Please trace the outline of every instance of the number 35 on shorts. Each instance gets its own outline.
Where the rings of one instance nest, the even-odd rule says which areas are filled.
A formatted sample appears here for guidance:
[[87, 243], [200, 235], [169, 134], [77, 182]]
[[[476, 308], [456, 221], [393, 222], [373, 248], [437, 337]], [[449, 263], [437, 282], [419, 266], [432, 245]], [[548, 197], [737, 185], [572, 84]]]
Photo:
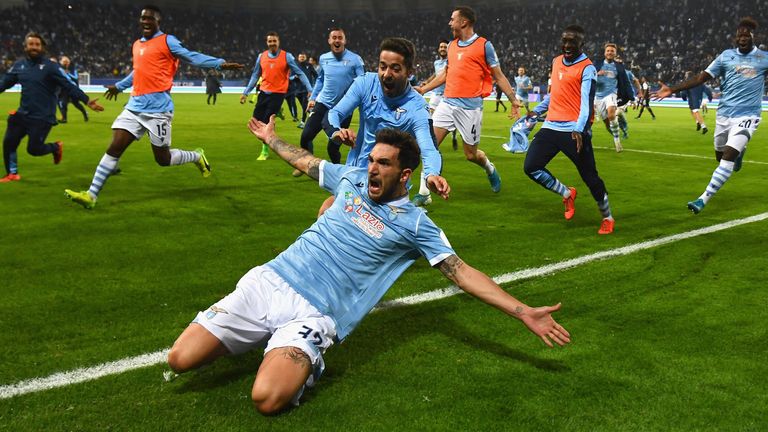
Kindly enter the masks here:
[[305, 325], [301, 325], [303, 330], [298, 332], [303, 338], [311, 341], [314, 345], [318, 346], [322, 346], [323, 340], [321, 333]]

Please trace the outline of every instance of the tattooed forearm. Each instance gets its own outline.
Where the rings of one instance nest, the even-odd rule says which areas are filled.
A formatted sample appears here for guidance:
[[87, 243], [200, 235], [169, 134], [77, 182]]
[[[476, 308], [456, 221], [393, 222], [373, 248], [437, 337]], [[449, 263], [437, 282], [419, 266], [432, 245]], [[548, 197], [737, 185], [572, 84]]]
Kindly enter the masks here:
[[321, 159], [317, 158], [306, 150], [285, 142], [277, 136], [273, 136], [266, 143], [275, 153], [292, 166], [307, 173], [312, 179], [319, 180], [319, 167]]
[[518, 317], [523, 314], [524, 309], [522, 306], [518, 306], [513, 310], [512, 314]]
[[314, 158], [308, 162], [306, 172], [309, 177], [317, 181], [319, 178], [320, 167], [321, 159], [317, 158]]
[[309, 358], [307, 354], [300, 349], [295, 347], [287, 347], [283, 354], [284, 358], [291, 360], [296, 364], [307, 368], [311, 368], [311, 363]]
[[440, 263], [439, 268], [442, 273], [449, 279], [454, 282], [458, 282], [456, 278], [458, 271], [464, 266], [464, 262], [456, 255], [451, 255]]
[[275, 135], [267, 141], [267, 145], [283, 159], [294, 167], [299, 159], [305, 156], [313, 156], [308, 151], [285, 142]]

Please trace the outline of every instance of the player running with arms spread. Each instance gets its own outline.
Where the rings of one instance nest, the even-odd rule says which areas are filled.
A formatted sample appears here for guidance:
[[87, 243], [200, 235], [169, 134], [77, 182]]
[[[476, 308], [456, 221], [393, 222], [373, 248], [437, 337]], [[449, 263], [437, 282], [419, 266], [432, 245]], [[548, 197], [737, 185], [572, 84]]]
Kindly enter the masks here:
[[754, 44], [754, 32], [757, 27], [757, 21], [748, 17], [742, 19], [737, 27], [735, 40], [737, 48], [724, 50], [705, 70], [690, 80], [672, 87], [664, 85], [653, 95], [658, 99], [662, 99], [680, 91], [696, 87], [714, 78], [720, 78], [722, 93], [718, 106], [714, 136], [715, 158], [719, 163], [704, 191], [697, 199], [687, 203], [687, 207], [695, 214], [700, 213], [708, 202], [722, 187], [733, 173], [740, 170], [747, 145], [754, 134], [761, 120], [761, 111], [762, 97], [765, 92], [765, 80], [768, 73], [768, 52], [758, 49]]
[[69, 189], [65, 190], [65, 195], [88, 210], [95, 206], [99, 194], [108, 178], [117, 168], [119, 159], [131, 144], [148, 133], [155, 160], [159, 166], [168, 166], [194, 163], [205, 177], [210, 176], [210, 166], [202, 149], [189, 151], [171, 148], [171, 124], [174, 113], [174, 107], [170, 92], [180, 59], [197, 67], [220, 69], [240, 69], [244, 66], [185, 49], [176, 37], [162, 32], [159, 27], [161, 13], [158, 7], [147, 5], [142, 8], [139, 21], [142, 37], [133, 43], [133, 70], [128, 76], [114, 85], [107, 87], [106, 98], [116, 100], [119, 93], [133, 86], [131, 96], [123, 111], [112, 124], [113, 134], [112, 142], [98, 165], [89, 190], [78, 192]]

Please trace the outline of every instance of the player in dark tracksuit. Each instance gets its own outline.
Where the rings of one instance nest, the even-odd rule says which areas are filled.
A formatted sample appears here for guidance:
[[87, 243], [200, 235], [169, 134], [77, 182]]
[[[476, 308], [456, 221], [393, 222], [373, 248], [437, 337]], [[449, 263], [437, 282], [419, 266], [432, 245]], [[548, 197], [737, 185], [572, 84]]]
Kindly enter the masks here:
[[[67, 91], [61, 91], [59, 95], [59, 108], [61, 112], [61, 118], [60, 123], [67, 123], [68, 106], [70, 103], [79, 111], [83, 114], [84, 121], [88, 122], [88, 116], [85, 109], [77, 99], [73, 99]], [[66, 75], [75, 85], [79, 87], [78, 79], [79, 79], [76, 66], [72, 65], [70, 59], [66, 56], [62, 56], [59, 62], [62, 70]]]
[[[308, 62], [306, 53], [300, 53], [297, 58], [300, 68], [302, 69], [309, 80], [314, 89], [314, 87], [318, 74], [314, 67]], [[298, 127], [303, 128], [307, 119], [308, 97], [308, 93], [304, 92], [299, 92], [297, 96], [302, 108], [302, 117]]]
[[[712, 98], [712, 93], [710, 89], [703, 84], [681, 91], [680, 95], [683, 100], [688, 102], [688, 104], [691, 114], [697, 125], [696, 128], [697, 131], [701, 130], [702, 134], [706, 134], [708, 130], [703, 117], [700, 112], [701, 105], [705, 94], [707, 95], [709, 101], [711, 102]], [[685, 80], [690, 79], [694, 74], [689, 70], [685, 75]]]
[[57, 124], [55, 116], [57, 101], [56, 91], [59, 86], [74, 99], [87, 103], [90, 108], [99, 111], [104, 110], [96, 101], [92, 100], [63, 74], [58, 64], [44, 57], [45, 41], [41, 36], [35, 33], [29, 33], [25, 38], [24, 48], [27, 57], [15, 63], [0, 82], [0, 93], [19, 83], [22, 89], [20, 107], [8, 117], [7, 127], [3, 141], [3, 156], [5, 168], [7, 174], [0, 182], [7, 182], [20, 180], [16, 150], [24, 136], [29, 136], [27, 148], [28, 153], [33, 156], [53, 155], [54, 164], [58, 164], [62, 159], [63, 147], [61, 142], [44, 143], [52, 126]]

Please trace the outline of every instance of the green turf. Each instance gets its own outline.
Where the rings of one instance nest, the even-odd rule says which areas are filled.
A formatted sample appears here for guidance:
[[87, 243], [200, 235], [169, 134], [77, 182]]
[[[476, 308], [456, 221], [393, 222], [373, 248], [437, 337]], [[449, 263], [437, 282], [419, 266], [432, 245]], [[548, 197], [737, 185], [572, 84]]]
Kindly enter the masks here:
[[[565, 349], [549, 350], [513, 320], [467, 296], [374, 313], [345, 341], [326, 353], [327, 373], [299, 408], [274, 418], [263, 418], [252, 410], [248, 395], [261, 354], [249, 353], [166, 383], [159, 365], [89, 382], [0, 401], [0, 429], [9, 430], [348, 430], [763, 430], [768, 413], [766, 349], [768, 345], [765, 258], [768, 222], [759, 222], [608, 260], [587, 264], [555, 275], [505, 284], [507, 290], [532, 305], [564, 303], [556, 318], [572, 333], [573, 343]], [[0, 281], [0, 347], [0, 385], [168, 348], [195, 314], [228, 293], [247, 270], [274, 257], [312, 223], [326, 194], [306, 177], [291, 178], [292, 169], [279, 160], [256, 161], [261, 144], [249, 135], [245, 125], [253, 105], [238, 105], [238, 95], [222, 95], [214, 108], [205, 104], [205, 95], [177, 95], [172, 144], [181, 149], [205, 148], [214, 175], [204, 180], [193, 165], [163, 169], [154, 163], [147, 139], [134, 144], [121, 160], [123, 174], [109, 179], [94, 210], [87, 211], [63, 198], [64, 188], [86, 189], [111, 136], [110, 126], [126, 99], [105, 103], [107, 110], [85, 123], [71, 108], [70, 123], [55, 127], [49, 137], [66, 143], [63, 164], [54, 167], [50, 157], [34, 158], [19, 150], [21, 182], [0, 185]], [[656, 109], [658, 120], [632, 119], [625, 152], [616, 155], [604, 126], [595, 127], [596, 164], [608, 188], [617, 223], [613, 236], [597, 236], [600, 214], [570, 161], [559, 155], [548, 168], [565, 183], [579, 188], [576, 217], [563, 221], [560, 198], [530, 181], [522, 172], [523, 155], [508, 154], [500, 148], [511, 122], [487, 104], [481, 144], [501, 172], [503, 192], [493, 195], [483, 171], [443, 143], [444, 173], [453, 190], [450, 202], [436, 202], [428, 209], [464, 260], [492, 276], [675, 234], [768, 211], [764, 197], [768, 160], [765, 133], [756, 132], [743, 171], [735, 175], [699, 216], [690, 215], [684, 205], [702, 192], [715, 166], [712, 156], [713, 110], [707, 117], [711, 133], [702, 137], [685, 109]], [[398, 281], [384, 298], [389, 299], [448, 286], [446, 279], [421, 259]], [[297, 142], [300, 132], [290, 120], [279, 123], [278, 130], [288, 141]], [[1, 112], [16, 108], [19, 94], [0, 95]], [[325, 156], [325, 143], [315, 140], [316, 154]], [[692, 158], [659, 153], [698, 155]]]

